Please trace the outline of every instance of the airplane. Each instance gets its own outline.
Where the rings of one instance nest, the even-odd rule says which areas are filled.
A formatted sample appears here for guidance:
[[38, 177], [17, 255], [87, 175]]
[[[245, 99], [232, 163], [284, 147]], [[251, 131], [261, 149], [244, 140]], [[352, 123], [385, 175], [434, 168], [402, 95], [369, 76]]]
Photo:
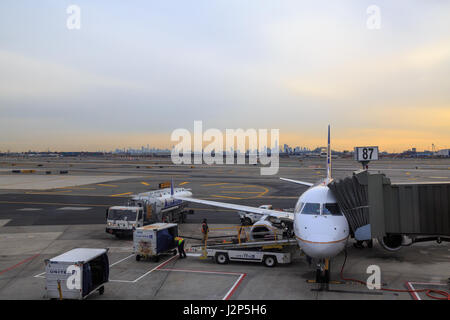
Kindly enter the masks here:
[[246, 212], [259, 214], [263, 217], [253, 226], [269, 225], [268, 216], [287, 221], [293, 222], [293, 232], [298, 245], [305, 254], [310, 262], [313, 258], [317, 262], [316, 267], [316, 283], [328, 283], [330, 271], [330, 259], [336, 256], [345, 248], [349, 235], [349, 224], [338, 205], [337, 200], [327, 185], [332, 181], [331, 168], [330, 125], [328, 126], [327, 167], [326, 165], [327, 177], [315, 184], [307, 182], [284, 178], [280, 178], [281, 180], [297, 184], [304, 185], [309, 187], [304, 193], [300, 195], [294, 209], [294, 212], [286, 212], [248, 206], [185, 197], [175, 196], [177, 199], [189, 202]]

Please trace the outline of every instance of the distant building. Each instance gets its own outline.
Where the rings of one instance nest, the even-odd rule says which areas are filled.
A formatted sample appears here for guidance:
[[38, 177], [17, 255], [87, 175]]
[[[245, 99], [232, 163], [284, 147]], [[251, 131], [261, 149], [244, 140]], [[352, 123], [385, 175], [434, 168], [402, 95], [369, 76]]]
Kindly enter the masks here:
[[450, 149], [443, 149], [438, 151], [434, 154], [437, 156], [444, 157], [450, 157]]

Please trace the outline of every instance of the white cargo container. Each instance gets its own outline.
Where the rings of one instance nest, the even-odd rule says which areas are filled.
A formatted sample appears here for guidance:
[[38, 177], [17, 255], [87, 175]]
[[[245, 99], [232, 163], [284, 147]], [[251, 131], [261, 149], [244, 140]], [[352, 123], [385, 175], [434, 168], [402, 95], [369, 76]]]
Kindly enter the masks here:
[[101, 295], [104, 291], [104, 285], [109, 279], [109, 261], [107, 253], [109, 249], [76, 248], [51, 259], [45, 260], [46, 280], [46, 293], [48, 298], [61, 299], [84, 299], [92, 293], [98, 290]]
[[137, 262], [142, 258], [151, 258], [155, 261], [158, 261], [161, 254], [168, 253], [172, 253], [176, 254], [176, 246], [174, 238], [178, 236], [178, 225], [170, 223], [157, 223], [138, 228], [133, 232], [134, 251]]

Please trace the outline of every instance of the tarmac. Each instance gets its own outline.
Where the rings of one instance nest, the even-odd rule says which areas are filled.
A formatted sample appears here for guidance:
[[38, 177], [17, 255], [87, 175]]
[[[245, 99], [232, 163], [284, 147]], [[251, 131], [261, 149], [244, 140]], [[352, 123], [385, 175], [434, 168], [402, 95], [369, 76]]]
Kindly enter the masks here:
[[[130, 195], [158, 188], [159, 183], [174, 179], [175, 185], [192, 189], [194, 197], [253, 206], [271, 204], [276, 208], [293, 208], [298, 197], [307, 187], [279, 181], [279, 177], [315, 182], [326, 175], [324, 159], [280, 158], [280, 172], [274, 176], [260, 176], [260, 166], [246, 165], [228, 165], [218, 166], [195, 165], [173, 166], [168, 159], [141, 160], [125, 159], [0, 159], [0, 299], [45, 299], [44, 261], [76, 247], [109, 248], [110, 278], [103, 295], [93, 294], [88, 299], [183, 299], [192, 300], [225, 299], [237, 300], [248, 299], [376, 299], [391, 300], [430, 299], [423, 293], [416, 293], [370, 290], [365, 286], [341, 279], [340, 273], [344, 258], [344, 252], [332, 260], [331, 282], [327, 287], [306, 281], [314, 278], [314, 270], [298, 249], [294, 250], [292, 264], [268, 268], [256, 263], [231, 263], [223, 266], [189, 253], [189, 249], [198, 243], [201, 219], [207, 218], [210, 228], [236, 226], [240, 222], [236, 212], [197, 205], [190, 206], [196, 212], [188, 217], [186, 223], [179, 226], [179, 233], [187, 239], [188, 259], [183, 259], [170, 255], [157, 262], [135, 260], [131, 239], [117, 239], [105, 232], [105, 211], [110, 206], [124, 204]], [[369, 277], [367, 266], [376, 265], [381, 268], [383, 287], [404, 290], [408, 288], [432, 288], [450, 291], [447, 283], [450, 276], [450, 244], [427, 242], [403, 248], [395, 253], [385, 251], [375, 242], [373, 248], [358, 249], [353, 247], [353, 240], [348, 241], [344, 277], [365, 280]], [[409, 159], [390, 159], [377, 161], [370, 165], [370, 170], [383, 172], [394, 182], [450, 182], [450, 159], [423, 160]], [[351, 159], [333, 159], [333, 176], [338, 179], [352, 174], [360, 166]], [[20, 169], [36, 171], [33, 173], [12, 173]]]

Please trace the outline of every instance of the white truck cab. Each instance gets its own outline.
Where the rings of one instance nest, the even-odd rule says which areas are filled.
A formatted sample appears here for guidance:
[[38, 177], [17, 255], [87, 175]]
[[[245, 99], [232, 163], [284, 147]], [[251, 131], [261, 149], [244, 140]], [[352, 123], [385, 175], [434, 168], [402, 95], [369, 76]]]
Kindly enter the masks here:
[[141, 227], [145, 225], [146, 219], [143, 208], [138, 206], [113, 206], [108, 209], [107, 216], [107, 221], [106, 232], [112, 234], [116, 235], [118, 237], [128, 235], [132, 235], [133, 231], [137, 228]]

